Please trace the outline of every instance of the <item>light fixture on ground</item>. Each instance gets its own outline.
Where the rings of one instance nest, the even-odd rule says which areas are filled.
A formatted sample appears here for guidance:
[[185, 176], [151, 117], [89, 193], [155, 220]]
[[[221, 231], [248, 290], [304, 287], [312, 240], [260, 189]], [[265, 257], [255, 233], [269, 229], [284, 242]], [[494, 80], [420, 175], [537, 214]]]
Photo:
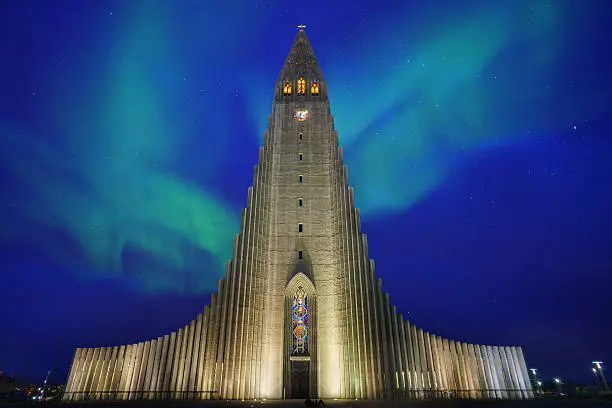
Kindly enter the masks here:
[[537, 393], [540, 394], [542, 393], [542, 383], [538, 378], [537, 373], [537, 369], [533, 368], [532, 368], [528, 370], [531, 371], [533, 375], [533, 380], [535, 388]]
[[592, 363], [596, 366], [592, 369], [597, 372], [598, 372], [601, 378], [605, 391], [610, 392], [610, 389], [607, 383], [607, 381], [605, 376], [603, 372], [602, 362], [600, 361], [593, 361]]

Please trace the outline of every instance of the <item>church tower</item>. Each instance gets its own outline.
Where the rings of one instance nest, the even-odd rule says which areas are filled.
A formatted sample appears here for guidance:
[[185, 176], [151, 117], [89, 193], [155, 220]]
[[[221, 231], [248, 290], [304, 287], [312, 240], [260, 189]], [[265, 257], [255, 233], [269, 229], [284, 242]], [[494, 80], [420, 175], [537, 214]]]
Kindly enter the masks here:
[[394, 398], [531, 398], [533, 394], [521, 347], [484, 346], [447, 340], [418, 328], [398, 314], [375, 274], [374, 262], [368, 258], [367, 237], [361, 232], [359, 211], [355, 206], [330, 108], [327, 85], [308, 38], [301, 25], [275, 85], [272, 109], [254, 173], [253, 186], [249, 188], [246, 208], [242, 211], [240, 231], [235, 237], [233, 255], [209, 305], [191, 322], [175, 332], [149, 341], [124, 346], [76, 349], [66, 387], [65, 400], [98, 399], [243, 399], [330, 398], [371, 399]]

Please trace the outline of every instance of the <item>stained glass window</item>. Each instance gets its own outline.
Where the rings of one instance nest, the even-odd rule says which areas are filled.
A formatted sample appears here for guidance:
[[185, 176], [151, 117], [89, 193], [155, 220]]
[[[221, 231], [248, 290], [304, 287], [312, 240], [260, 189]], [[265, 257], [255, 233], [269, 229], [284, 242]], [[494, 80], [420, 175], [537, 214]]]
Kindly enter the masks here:
[[308, 355], [309, 351], [308, 342], [309, 342], [308, 301], [308, 297], [302, 287], [299, 287], [296, 292], [293, 298], [292, 309], [292, 323], [293, 345], [292, 355]]
[[297, 91], [298, 95], [304, 95], [305, 93], [305, 85], [306, 85], [305, 81], [301, 76], [298, 80], [297, 87]]
[[292, 88], [289, 82], [287, 82], [284, 87], [283, 92], [284, 95], [291, 95], [292, 91]]
[[319, 85], [315, 82], [314, 81], [311, 87], [311, 94], [314, 96], [318, 96], [319, 94]]

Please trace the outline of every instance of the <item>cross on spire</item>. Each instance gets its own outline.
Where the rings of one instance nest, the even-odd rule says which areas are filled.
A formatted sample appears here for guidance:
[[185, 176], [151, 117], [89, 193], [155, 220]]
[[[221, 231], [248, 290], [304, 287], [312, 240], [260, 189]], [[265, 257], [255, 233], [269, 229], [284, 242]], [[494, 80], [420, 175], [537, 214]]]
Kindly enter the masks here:
[[297, 26], [300, 30], [300, 31], [304, 31], [304, 28], [306, 28], [306, 26], [302, 24]]

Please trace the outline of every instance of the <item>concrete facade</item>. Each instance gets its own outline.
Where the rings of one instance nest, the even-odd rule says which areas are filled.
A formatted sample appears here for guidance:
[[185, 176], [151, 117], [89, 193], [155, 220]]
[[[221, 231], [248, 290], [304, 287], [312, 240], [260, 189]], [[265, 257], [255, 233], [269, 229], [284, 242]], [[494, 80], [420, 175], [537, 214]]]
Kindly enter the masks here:
[[190, 322], [169, 335], [141, 343], [115, 347], [76, 349], [66, 387], [65, 400], [100, 399], [238, 399], [329, 398], [374, 399], [411, 398], [533, 398], [522, 349], [516, 347], [484, 346], [448, 340], [418, 328], [396, 311], [375, 273], [375, 263], [369, 259], [366, 235], [361, 232], [359, 211], [356, 207], [330, 109], [326, 83], [306, 34], [299, 31], [277, 81], [272, 108], [246, 206], [241, 215], [240, 233], [235, 236], [233, 255], [209, 305]]

